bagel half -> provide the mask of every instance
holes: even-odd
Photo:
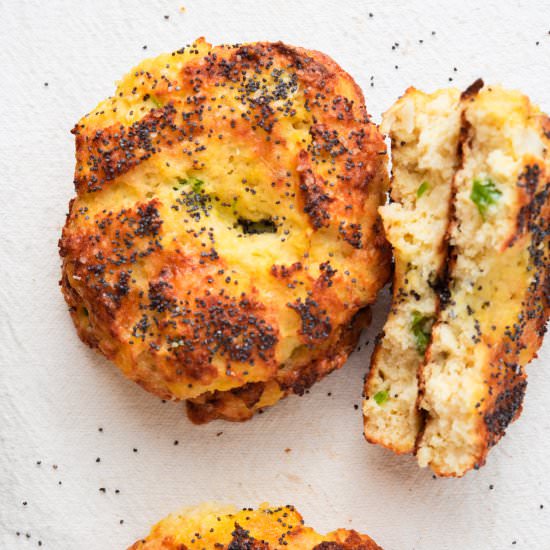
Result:
[[[430,466],[438,476],[459,476],[484,464],[489,449],[499,441],[509,423],[520,415],[526,384],[525,364],[532,360],[541,344],[549,315],[550,277],[550,188],[550,121],[525,95],[476,82],[462,94],[452,88],[427,95],[411,89],[385,114],[384,123],[392,139],[393,175],[391,193],[393,203],[381,209],[385,227],[394,250],[396,264],[392,307],[371,364],[365,387],[364,417],[366,439],[400,453],[415,452],[420,466]]]
[[[412,453],[423,420],[417,406],[418,391],[417,376],[429,339],[431,325],[435,319],[438,301],[437,288],[441,286],[446,259],[446,234],[449,223],[451,204],[451,180],[458,166],[457,148],[460,130],[460,93],[456,89],[441,90],[430,95],[410,87],[404,95],[383,116],[382,130],[391,137],[392,166],[391,202],[380,209],[387,237],[393,248],[395,266],[392,305],[382,333],[375,348],[365,386],[365,398],[363,404],[365,436],[369,442],[381,444],[397,453]]]
[[[386,152],[382,136],[368,118],[362,93],[349,75],[326,55],[276,42],[213,47],[201,39],[186,48],[142,62],[119,82],[115,93],[78,122],[73,131],[76,138],[75,198],[71,202],[59,247],[63,261],[61,286],[80,338],[114,362],[126,376],[163,399],[187,400],[190,417],[197,423],[214,419],[247,420],[256,410],[271,405],[289,393],[301,394],[319,378],[344,364],[369,316],[366,310],[388,278],[391,260],[377,211],[387,187]]]
[[[204,504],[194,508],[188,508],[177,514],[173,514],[157,523],[146,538],[135,543],[128,550],[216,550],[271,550],[288,548],[298,550],[380,550],[379,546],[369,537],[351,530],[339,529],[326,535],[320,535],[311,528],[305,526],[302,517],[293,506],[287,506],[274,508],[263,505],[258,509],[247,508],[240,510],[232,506],[223,506],[212,504]]]
[[[459,476],[484,464],[488,452],[504,434],[508,424],[519,416],[527,383],[524,366],[535,357],[542,341],[550,311],[550,119],[520,93],[486,85],[479,81],[462,95],[462,128],[461,166],[454,178],[454,215],[450,230],[450,251],[447,290],[426,355],[426,364],[419,370],[420,406],[427,419],[418,443],[417,456],[420,466],[428,465],[440,476]]]

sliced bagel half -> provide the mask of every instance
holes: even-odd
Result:
[[[364,416],[364,432],[367,440],[389,448],[397,453],[409,453],[413,451],[422,422],[421,414],[417,407],[417,372],[422,362],[438,307],[438,296],[436,290],[440,286],[446,261],[446,235],[450,219],[452,178],[458,167],[458,144],[461,125],[460,114],[460,92],[456,89],[446,89],[429,94],[410,88],[383,116],[382,130],[391,137],[392,161],[391,202],[380,209],[388,239],[393,247],[395,263],[392,306],[386,323],[371,360],[370,370],[365,383]]]
[[[519,416],[526,387],[525,365],[534,357],[541,344],[549,314],[550,274],[550,190],[550,120],[521,93],[496,87],[485,87],[480,80],[462,95],[462,165],[454,177],[454,214],[450,229],[449,266],[446,297],[433,327],[425,364],[419,370],[420,408],[427,421],[418,442],[417,456],[420,466],[430,466],[439,476],[460,476],[470,469],[483,465],[488,452],[500,439],[509,423]]]

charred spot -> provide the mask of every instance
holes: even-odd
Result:
[[[231,390],[231,393],[243,401],[247,408],[253,408],[257,404],[261,398],[265,388],[265,382],[256,382],[254,383],[247,383],[240,387]]]
[[[269,544],[257,540],[251,536],[249,531],[244,529],[235,522],[235,529],[232,533],[232,539],[227,548],[227,550],[269,550]]]
[[[120,299],[127,295],[128,295],[130,289],[129,282],[131,277],[129,271],[120,271],[117,282],[114,285],[114,300],[120,304]]]
[[[493,446],[504,433],[507,427],[514,419],[521,409],[522,404],[527,384],[526,379],[520,379],[514,386],[503,391],[497,396],[494,406],[490,412],[485,414],[484,420],[490,436],[489,444]]]
[[[362,226],[361,224],[343,222],[340,222],[338,230],[343,239],[354,248],[359,249],[363,248],[362,241],[363,237]]]
[[[541,236],[545,231],[542,226],[544,223],[543,217],[541,213],[548,198],[550,184],[548,184],[537,194],[541,174],[540,167],[536,164],[526,166],[518,178],[518,187],[525,189],[529,202],[521,207],[517,220],[517,227],[515,235],[510,241],[509,246],[513,245],[519,237],[527,230],[532,231],[534,239],[538,239],[538,245],[541,241]]]
[[[76,172],[75,183],[77,190],[82,186],[86,186],[88,193],[100,190],[103,184],[127,172],[161,150],[163,145],[162,139],[157,136],[163,135],[167,129],[176,130],[175,121],[176,110],[173,105],[169,104],[160,109],[150,112],[140,120],[127,127],[121,125],[97,130],[90,135],[82,133],[78,125],[71,132],[76,135],[78,164]],[[84,174],[79,173],[85,168]]]
[[[326,208],[333,199],[323,191],[323,188],[316,183],[309,185],[304,182],[300,184],[300,189],[303,193],[305,197],[305,203],[303,211],[308,215],[315,229],[319,229],[322,227],[326,227],[329,225],[330,215]],[[313,179],[313,173],[309,174]],[[307,176],[303,180],[308,181]]]
[[[346,546],[343,545],[339,543],[332,541],[325,541],[313,547],[313,550],[346,550]]]
[[[158,201],[152,201],[146,205],[142,205],[137,208],[138,222],[137,227],[135,230],[135,235],[140,237],[149,236],[157,236],[159,232],[160,228],[163,223],[156,205]]]
[[[480,78],[476,80],[462,92],[461,97],[462,100],[466,100],[476,96],[481,89],[482,89],[484,85],[484,81]]]
[[[277,278],[281,278],[285,279],[291,277],[295,273],[303,269],[302,262],[296,262],[288,266],[282,265],[278,265],[274,264],[271,268],[271,274]]]
[[[304,205],[303,210],[308,216],[314,228],[318,229],[329,226],[330,216],[328,209],[328,205],[334,200],[325,192],[323,180],[315,175],[311,168],[307,152],[302,150],[299,155],[299,162],[298,169],[300,181],[299,188],[302,194]]]
[[[303,302],[300,297],[293,303],[288,303],[287,306],[294,310],[300,315],[301,321],[301,333],[309,344],[323,341],[330,337],[332,329],[330,318],[325,309],[321,308],[317,302],[308,296]]]
[[[273,350],[278,340],[276,330],[258,315],[261,306],[244,296],[239,299],[223,295],[215,296],[207,295],[189,300],[181,301],[177,307],[172,307],[171,318],[163,320],[170,334],[167,339],[167,348],[189,375],[200,379],[214,356],[219,355],[230,361],[253,364],[257,357],[266,362],[273,358]]]
[[[141,339],[142,341],[146,338],[148,331],[151,326],[151,324],[147,315],[143,314],[139,321],[135,323],[132,329],[132,336]]]
[[[540,168],[538,164],[534,164],[530,165],[526,165],[523,170],[518,177],[518,181],[517,183],[518,187],[525,189],[527,195],[531,198],[533,197],[538,187],[539,181],[541,174]]]
[[[258,316],[255,311],[258,307],[245,297],[240,300],[225,297],[217,300],[210,300],[196,299],[196,319],[202,323],[203,332],[201,345],[207,347],[213,353],[220,353],[228,356],[230,360],[244,362],[251,360],[254,354],[259,355],[262,359],[266,358],[265,352],[272,350],[277,341],[275,330],[263,319]]]
[[[321,273],[319,280],[321,286],[330,287],[333,285],[332,279],[337,272],[337,270],[332,267],[329,261],[320,264],[319,268]]]
[[[448,285],[448,279],[446,276],[446,272],[432,279],[428,280],[428,284],[436,294],[439,300],[439,305],[441,309],[445,309],[448,305],[450,301],[451,297],[451,293],[450,289]]]
[[[310,134],[312,139],[308,149],[314,160],[318,157],[327,156],[331,158],[335,158],[347,152],[346,148],[339,138],[339,134],[337,130],[328,126],[325,124],[318,123],[310,128]],[[340,95],[339,99],[343,99]]]
[[[171,310],[173,303],[173,299],[166,293],[167,289],[171,288],[171,285],[165,281],[162,280],[149,283],[148,297],[149,301],[149,309],[160,313]]]

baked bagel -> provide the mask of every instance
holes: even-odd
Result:
[[[377,213],[387,186],[385,143],[376,126],[369,121],[362,93],[349,75],[325,55],[276,42],[213,47],[201,39],[186,48],[142,62],[122,79],[113,95],[76,123],[76,197],[72,200],[60,243],[63,291],[80,338],[114,362],[126,376],[163,399],[186,400],[192,421],[203,422],[217,418],[244,420],[288,394],[299,394],[327,373],[342,366],[353,349],[366,318],[365,310],[389,276],[391,257]]]
[[[458,165],[457,149],[461,124],[460,109],[460,92],[455,89],[441,90],[429,95],[410,87],[406,92],[383,116],[382,129],[391,137],[392,165],[391,202],[380,209],[386,234],[393,248],[395,266],[392,305],[381,336],[372,355],[370,369],[365,386],[365,399],[363,404],[365,436],[369,442],[381,444],[399,454],[413,452],[422,421],[417,405],[418,394],[417,373],[423,361],[438,303],[437,289],[443,277],[447,254],[446,235],[450,220],[451,198],[451,182]]]
[[[271,550],[288,548],[298,550],[380,550],[379,546],[369,537],[351,530],[339,529],[326,535],[320,535],[311,528],[305,526],[301,515],[291,506],[275,508],[261,506],[258,510],[248,509],[238,510],[232,506],[223,506],[211,504],[204,504],[194,508],[188,508],[177,514],[170,515],[154,526],[148,536],[132,545],[128,550],[199,550]]]

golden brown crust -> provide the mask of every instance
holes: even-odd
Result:
[[[184,510],[181,514],[169,516],[154,526],[147,538],[136,542],[127,550],[177,550],[199,548],[207,550],[276,550],[287,548],[298,550],[382,550],[370,537],[352,530],[340,529],[322,536],[305,525],[301,516],[293,506],[270,508],[263,505],[256,511],[250,508],[239,511],[232,508],[218,508],[214,505],[202,505],[195,509]]]
[[[528,272],[536,272],[524,296],[520,313],[504,334],[504,338],[494,347],[486,371],[486,378],[489,384],[488,397],[483,407],[484,433],[480,434],[486,442],[485,451],[476,464],[478,466],[484,463],[488,451],[503,436],[508,425],[520,415],[528,378],[523,368],[536,354],[542,343],[550,313],[550,163],[541,166],[540,158],[527,159],[524,170],[520,173],[517,184],[524,193],[525,199],[520,207],[517,219],[517,230],[508,243],[508,247],[524,247],[520,241],[528,242],[529,265]]]
[[[120,82],[116,93],[76,124],[76,198],[72,200],[60,243],[63,268],[61,286],[80,337],[118,365],[127,377],[164,399],[195,399],[194,406],[225,393],[227,413],[215,415],[240,420],[291,392],[298,393],[325,374],[342,364],[352,348],[343,336],[356,313],[371,303],[388,276],[390,260],[376,210],[383,198],[387,180],[384,142],[375,125],[369,122],[361,92],[350,76],[324,54],[275,43],[212,47],[200,39],[190,47],[142,63]]]

